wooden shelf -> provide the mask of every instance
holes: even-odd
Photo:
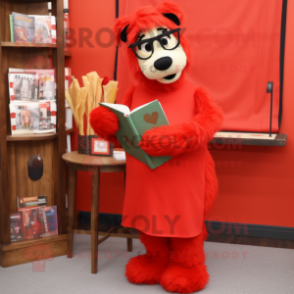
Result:
[[[68,51],[64,51],[64,57],[67,58],[71,58],[72,57],[72,53]],[[49,50],[49,57],[52,57],[52,50]]]
[[[9,0],[10,2],[15,3],[44,3],[46,2],[47,4],[48,0]]]
[[[38,238],[27,240],[13,242],[12,241],[10,245],[1,245],[0,243],[0,249],[2,249],[2,251],[8,251],[23,248],[33,245],[36,243],[40,243],[45,244],[62,240],[67,240],[68,237],[66,233],[65,235],[58,235],[41,238]]]
[[[7,267],[32,261],[25,258],[24,253],[29,246],[44,246],[53,252],[55,257],[65,255],[67,251],[67,238],[66,189],[66,165],[61,156],[66,152],[64,86],[65,77],[64,64],[65,60],[64,43],[64,23],[63,0],[52,0],[52,13],[56,18],[58,39],[57,44],[19,43],[10,42],[9,20],[8,15],[15,11],[22,14],[43,15],[48,15],[48,0],[1,0],[0,13],[0,107],[3,111],[0,120],[0,146],[1,150],[0,159],[0,170],[5,172],[0,173],[0,207],[6,207],[0,210],[0,266]],[[49,64],[43,62],[41,56],[47,59],[49,51],[53,52],[52,66],[56,71],[56,81],[58,89],[56,123],[58,133],[52,133],[8,135],[11,127],[9,107],[8,68],[24,68],[29,65],[38,68],[47,68]],[[10,221],[10,213],[17,211],[16,200],[18,195],[30,196],[39,194],[48,196],[48,203],[52,206],[57,206],[58,216],[58,236],[17,242],[11,242]],[[28,159],[34,154],[40,154],[43,160],[44,174],[38,181],[32,181],[26,172]]]
[[[66,135],[73,133],[74,133],[74,128],[70,128],[72,129],[67,129],[66,131]]]
[[[68,250],[68,234],[60,234],[60,235],[21,241],[13,242],[9,245],[0,245],[0,266],[4,267],[8,267],[26,263],[30,263],[33,261],[30,257],[30,255],[26,256],[26,252],[32,249],[37,252],[40,251],[45,251],[44,257],[39,259],[42,260],[47,259],[46,253],[50,253],[51,257],[53,254],[53,258],[66,255]]]
[[[1,46],[4,47],[21,47],[38,48],[44,48],[42,47],[49,48],[57,48],[57,44],[44,43],[39,43],[23,42],[24,43],[16,42],[1,42]]]
[[[72,57],[72,53],[68,51],[65,51],[64,54],[65,58],[69,58]]]
[[[58,137],[58,134],[56,133],[50,133],[48,134],[32,134],[14,135],[7,135],[7,141],[30,141],[47,140],[54,139]]]
[[[276,135],[275,139],[265,138],[259,138],[257,134],[255,138],[242,138],[241,136],[247,133],[239,133],[240,135],[236,137],[235,135],[229,136],[215,136],[213,140],[210,141],[211,144],[224,145],[241,145],[262,146],[286,146],[287,140],[287,134],[274,134],[272,135]],[[237,134],[234,132],[232,132],[232,134]],[[227,131],[226,134],[228,133]]]

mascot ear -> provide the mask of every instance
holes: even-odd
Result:
[[[184,14],[180,7],[175,3],[167,1],[162,1],[157,7],[157,11],[165,17],[172,21],[174,23],[178,26],[183,24],[184,20]]]
[[[177,25],[179,26],[180,25],[180,21],[178,17],[174,14],[172,13],[163,13],[164,16],[172,21]]]
[[[128,24],[126,27],[125,25],[125,27],[121,32],[120,37],[123,42],[127,42],[127,30],[129,26]]]

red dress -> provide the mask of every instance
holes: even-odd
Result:
[[[132,227],[150,235],[166,237],[193,237],[198,235],[201,231],[203,226],[204,216],[205,174],[206,144],[194,151],[188,151],[180,155],[173,158],[159,167],[153,170],[133,157],[127,154],[127,167],[126,190],[123,211],[122,225],[128,227]],[[170,124],[173,125],[190,122],[195,115],[195,102],[194,98],[195,88],[192,84],[186,81],[177,90],[169,92],[149,92],[141,87],[136,87],[133,92],[131,110],[139,106],[158,99],[164,110]]]

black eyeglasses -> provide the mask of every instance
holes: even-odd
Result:
[[[177,48],[179,46],[180,42],[180,28],[169,31],[167,31],[157,36],[151,38],[136,42],[128,46],[128,48],[131,48],[137,57],[138,58],[142,60],[146,60],[148,59],[153,55],[154,51],[154,47],[153,45],[154,41],[158,41],[163,49],[168,50],[173,50]],[[173,38],[170,37],[175,33],[178,35]]]

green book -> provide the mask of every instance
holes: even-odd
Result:
[[[169,124],[163,109],[159,101],[156,100],[139,107],[131,111],[127,106],[119,104],[103,103],[99,103],[101,107],[105,107],[116,114],[119,120],[119,129],[116,135],[117,138],[126,152],[153,169],[163,164],[173,157],[169,156],[150,156],[143,151],[138,145],[141,140],[141,136],[148,130],[157,127]]]
[[[11,42],[14,42],[14,31],[13,22],[12,15],[9,15],[10,24],[10,28]]]

